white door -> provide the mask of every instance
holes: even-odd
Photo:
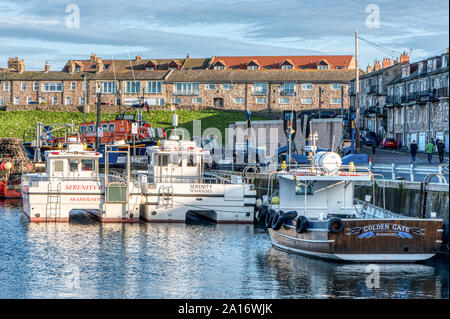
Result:
[[[426,141],[425,137],[425,135],[426,137],[425,132],[420,132],[419,135],[419,141],[418,145],[419,151],[425,151],[425,144],[426,146],[425,141]]]
[[[449,132],[446,132],[445,135],[444,142],[445,140],[444,144],[445,142],[445,152],[449,152]]]

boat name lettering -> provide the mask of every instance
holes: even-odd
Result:
[[[191,184],[190,187],[190,192],[210,193],[212,193],[212,185],[207,185]]]
[[[100,197],[71,197],[70,200],[72,202],[100,202]]]
[[[396,224],[373,224],[361,227],[357,227],[347,228],[348,233],[347,231],[346,235],[356,235],[360,238],[368,238],[384,236],[395,237],[406,238],[410,239],[414,237],[413,235],[417,235],[424,236],[425,228],[412,227]]]
[[[102,186],[100,185],[66,185],[65,188],[65,190],[70,190],[74,191],[79,190],[89,191],[96,190],[101,190],[102,188]]]

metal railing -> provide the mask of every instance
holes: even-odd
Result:
[[[369,169],[374,172],[385,173],[390,173],[392,180],[396,180],[398,174],[408,174],[411,182],[415,182],[415,175],[427,175],[431,174],[448,175],[448,164],[444,165],[434,166],[419,165],[411,164],[394,164],[396,163],[388,164],[375,164],[369,163]],[[446,180],[445,179],[440,179],[440,183],[448,184]]]

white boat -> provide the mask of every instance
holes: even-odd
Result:
[[[443,229],[443,220],[434,218],[429,219],[413,218],[394,213],[366,202],[354,200],[354,184],[361,181],[369,183],[373,180],[373,174],[367,167],[341,166],[341,159],[338,154],[331,152],[320,152],[314,155],[311,165],[298,167],[289,171],[277,172],[279,183],[279,196],[269,196],[258,213],[257,219],[265,222],[274,246],[279,249],[312,257],[341,261],[360,262],[414,262],[428,259],[434,256],[442,245]]]
[[[180,140],[177,135],[175,138],[160,141],[160,146],[152,146],[147,148],[148,160],[148,172],[145,177],[143,192],[145,196],[145,204],[141,212],[141,217],[148,222],[185,222],[188,212],[199,214],[218,223],[254,223],[254,208],[256,200],[256,191],[252,185],[244,183],[239,176],[231,176],[227,179],[219,176],[209,176],[203,172],[204,160],[210,156],[209,152],[197,146],[195,142]]]
[[[46,155],[46,169],[44,173],[28,174],[22,175],[23,212],[29,217],[31,222],[68,222],[71,210],[84,210],[94,215],[103,222],[139,222],[139,208],[141,197],[139,184],[131,182],[129,164],[123,176],[118,174],[111,176],[106,164],[105,174],[99,174],[99,158],[103,155],[97,152],[85,150],[84,145],[79,142],[79,138],[69,137],[67,141],[67,148],[63,150],[48,151]],[[110,151],[106,151],[107,157]]]

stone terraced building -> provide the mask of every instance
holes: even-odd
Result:
[[[92,53],[89,60],[69,60],[61,71],[50,71],[50,66],[46,63],[43,71],[26,71],[24,61],[17,57],[9,59],[7,68],[0,69],[0,105],[12,108],[33,109],[33,105],[44,105],[53,106],[58,110],[64,110],[64,107],[96,104],[100,92],[102,104],[131,106],[145,103],[151,106],[179,105],[185,107],[213,107],[231,110],[258,110],[267,111],[289,109],[301,110],[318,108],[329,109],[349,108],[348,85],[355,75],[353,56],[229,57],[192,58],[188,55],[183,59],[143,59],[140,55],[131,60],[105,60]]]

